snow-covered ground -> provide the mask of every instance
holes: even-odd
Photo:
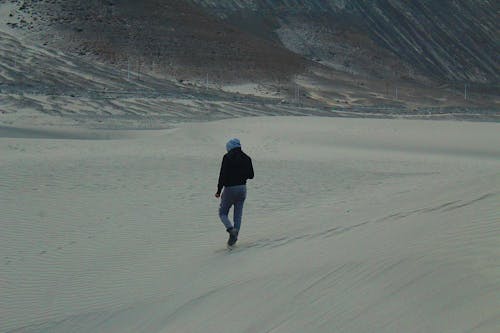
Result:
[[[255,117],[200,123],[181,124],[171,129],[156,131],[97,131],[0,127],[0,332],[115,332],[119,333],[238,332],[481,332],[496,333],[500,331],[500,123],[486,123],[324,118],[316,117]],[[225,249],[226,234],[217,216],[218,200],[214,198],[219,166],[226,140],[235,136],[241,138],[244,150],[253,158],[257,178],[250,182],[239,244],[232,252]]]

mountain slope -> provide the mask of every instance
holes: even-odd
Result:
[[[238,25],[238,20],[232,20],[231,17],[252,16],[274,20],[278,28],[287,32],[280,35],[282,42],[291,49],[310,58],[319,58],[337,64],[337,68],[344,66],[347,61],[353,66],[363,66],[360,62],[374,60],[361,53],[380,52],[375,49],[380,48],[388,51],[401,62],[395,70],[401,70],[403,66],[407,67],[405,72],[397,75],[407,75],[407,71],[417,71],[434,79],[445,80],[490,83],[498,83],[500,78],[500,69],[497,56],[500,52],[500,34],[498,20],[500,8],[497,1],[447,0],[442,1],[378,0],[327,1],[323,0],[290,2],[286,1],[238,1],[226,0],[214,2],[203,0],[192,0],[221,18]]]
[[[193,77],[205,77],[208,72],[212,79],[237,81],[240,77],[252,78],[287,79],[291,74],[300,73],[305,67],[305,60],[276,43],[262,39],[226,24],[206,13],[187,1],[165,1],[159,0],[133,1],[127,0],[105,1],[91,1],[83,5],[79,0],[24,1],[23,9],[31,18],[38,17],[36,27],[45,34],[47,30],[55,35],[64,37],[59,41],[47,37],[47,43],[60,48],[66,48],[72,52],[95,57],[122,67],[132,66],[173,76],[179,79]]]
[[[500,88],[498,56],[500,52],[497,18],[498,6],[494,1],[446,0],[440,2],[399,0],[353,1],[322,0],[306,1],[263,1],[149,0],[140,2],[128,0],[95,0],[83,3],[77,0],[14,1],[12,10],[5,23],[12,29],[25,32],[32,40],[70,55],[104,63],[129,72],[153,74],[158,81],[164,80],[247,93],[246,83],[253,84],[251,91],[264,90],[268,95],[278,96],[288,103],[305,104],[320,104],[337,107],[372,106],[414,110],[421,107],[471,107],[484,109],[497,108],[500,103],[498,92]]]

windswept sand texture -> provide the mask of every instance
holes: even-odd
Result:
[[[494,2],[485,0],[471,10],[472,1],[340,0],[275,1],[253,0],[238,1],[94,0],[85,3],[75,0],[0,0],[0,333],[271,333],[383,333],[500,332],[500,121],[498,85],[498,37]],[[239,136],[247,153],[253,158],[256,178],[249,182],[241,239],[231,252],[225,248],[227,236],[217,214],[219,201],[213,196],[226,140]]]
[[[101,135],[83,130],[39,130],[0,128],[0,218],[2,229],[0,236],[0,332],[82,332],[152,333],[157,332],[253,332],[466,332],[497,333],[500,328],[500,213],[498,208],[500,190],[500,125],[496,123],[443,122],[294,117],[258,117],[179,125],[174,129],[159,131],[97,131]],[[227,137],[240,136],[244,148],[253,158],[257,177],[249,183],[249,194],[239,244],[232,252],[225,249],[226,235],[217,217],[218,201],[214,198],[219,164]]]

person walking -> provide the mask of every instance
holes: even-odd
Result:
[[[242,151],[240,140],[235,137],[227,142],[226,147],[227,152],[223,157],[219,177],[217,191],[214,197],[221,198],[219,210],[219,216],[226,229],[229,234],[228,245],[231,246],[236,243],[241,225],[243,211],[243,207],[246,197],[246,183],[248,179],[254,179],[254,172],[251,158]],[[233,225],[228,216],[232,206],[234,206],[233,217]]]

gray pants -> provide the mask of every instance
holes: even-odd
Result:
[[[246,185],[239,185],[235,186],[224,187],[221,197],[221,201],[219,209],[219,216],[226,229],[230,229],[234,227],[235,229],[239,230],[241,225],[243,209],[244,202],[246,198]],[[233,218],[234,226],[231,222],[228,216],[229,215],[229,211],[232,206],[234,206]]]

